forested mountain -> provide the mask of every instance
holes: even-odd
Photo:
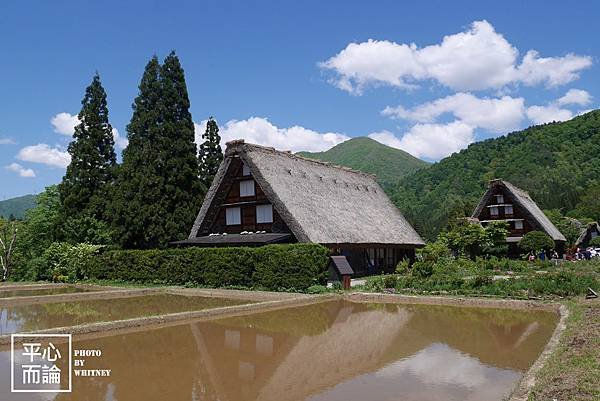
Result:
[[[26,210],[33,208],[36,204],[36,195],[26,195],[18,197],[5,200],[0,202],[0,217],[9,218],[11,215],[18,219],[22,219],[24,216]]]
[[[552,123],[536,126],[498,138],[479,142],[427,168],[405,177],[397,185],[387,190],[394,202],[422,235],[429,239],[434,238],[439,231],[447,226],[450,217],[470,215],[479,198],[483,193],[490,179],[499,178],[506,180],[529,192],[542,209],[560,209],[563,213],[578,217],[596,218],[600,204],[600,109],[561,123]]]
[[[302,156],[329,162],[338,165],[346,166],[361,171],[377,175],[378,181],[385,186],[397,183],[400,179],[406,175],[428,166],[429,164],[401,150],[384,145],[368,137],[357,137],[342,143],[324,152],[299,152]]]

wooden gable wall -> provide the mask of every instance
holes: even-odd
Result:
[[[529,216],[519,205],[515,203],[511,194],[504,187],[498,186],[494,186],[491,190],[491,196],[489,196],[484,207],[479,216],[475,216],[485,225],[487,221],[498,220],[508,220],[509,228],[509,232],[508,237],[521,237],[526,233],[537,229],[535,222],[531,221]],[[505,212],[505,206],[498,206],[498,215],[495,216],[491,214],[491,206],[498,205],[496,195],[502,195],[504,198],[503,205],[512,204],[513,212],[511,215]],[[523,224],[523,228],[518,230],[515,226],[515,220],[521,220]]]
[[[258,183],[254,180],[254,196],[240,196],[240,182],[249,180],[253,180],[252,175],[243,175],[243,162],[237,157],[232,159],[226,174],[221,184],[215,197],[205,220],[199,230],[197,236],[202,236],[214,233],[223,233],[236,234],[245,231],[263,231],[277,233],[292,233],[273,207],[273,223],[257,223],[256,216],[256,206],[260,205],[271,204]],[[241,211],[241,224],[235,225],[226,225],[226,209],[230,207],[239,207]]]

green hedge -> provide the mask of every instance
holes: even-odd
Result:
[[[176,285],[193,284],[211,287],[237,286],[259,288],[271,290],[290,290],[305,291],[309,286],[326,283],[327,274],[328,249],[318,244],[288,244],[284,245],[272,245],[255,248],[242,247],[230,248],[196,248],[137,250],[110,250],[87,259],[84,275],[87,279],[119,280],[142,283],[160,283]]]

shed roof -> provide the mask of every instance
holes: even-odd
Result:
[[[527,192],[515,186],[507,181],[497,179],[491,181],[487,190],[473,213],[472,217],[478,218],[496,188],[503,189],[512,199],[513,203],[521,207],[523,210],[538,227],[537,228],[550,236],[554,241],[567,241],[563,235],[554,225],[543,212]]]
[[[190,239],[195,237],[223,180],[231,159],[238,157],[249,167],[254,178],[299,242],[311,242],[325,244],[389,244],[424,245],[424,241],[407,221],[377,183],[374,176],[344,167],[337,166],[266,147],[246,143],[242,140],[228,142],[225,157],[213,182],[190,234]]]
[[[340,275],[352,275],[355,273],[354,272],[345,256],[331,256],[330,259],[332,264],[336,269]]]

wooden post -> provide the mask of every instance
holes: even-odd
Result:
[[[350,275],[344,275],[342,276],[343,282],[343,289],[345,290],[349,290],[351,287],[351,279]]]

